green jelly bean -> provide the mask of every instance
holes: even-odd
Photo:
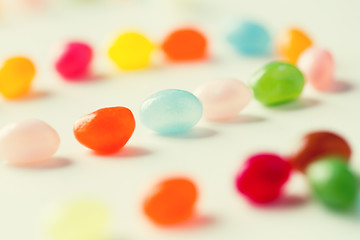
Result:
[[[352,207],[355,203],[357,195],[358,183],[355,174],[351,171],[349,169],[342,157],[334,156],[325,156],[310,164],[306,171],[307,177],[316,197],[328,207],[339,210],[346,210]]]
[[[254,93],[254,96],[257,100],[266,105],[275,105],[288,102],[297,99],[300,95],[302,91],[305,84],[305,80],[303,75],[299,69],[295,66],[291,64],[282,62],[273,62],[266,65],[256,72],[253,76],[250,83]]]

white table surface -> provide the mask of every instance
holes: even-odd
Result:
[[[33,94],[26,99],[15,101],[0,101],[0,126],[26,118],[39,118],[49,123],[59,132],[62,142],[60,148],[52,162],[47,165],[24,169],[13,168],[5,165],[0,167],[0,240],[48,240],[42,235],[43,212],[48,205],[84,195],[94,196],[107,203],[113,214],[112,230],[115,240],[125,239],[134,240],[259,240],[263,239],[278,240],[315,240],[319,239],[336,240],[360,240],[360,223],[351,215],[342,215],[329,212],[309,196],[306,183],[301,176],[294,176],[289,184],[285,199],[271,206],[262,208],[253,207],[242,197],[236,193],[233,182],[235,173],[249,154],[264,150],[286,154],[292,150],[301,136],[309,131],[324,129],[336,131],[346,137],[353,147],[352,167],[360,173],[360,115],[359,68],[360,44],[359,14],[360,2],[356,0],[304,0],[300,1],[280,0],[241,0],[227,1],[215,0],[187,1],[183,0],[133,1],[128,0],[121,4],[96,4],[86,7],[79,5],[71,9],[64,4],[58,9],[54,4],[48,12],[44,11],[35,16],[6,17],[0,24],[0,57],[4,58],[14,54],[24,54],[34,59],[38,68]],[[233,77],[246,82],[253,72],[269,61],[269,58],[245,58],[235,54],[224,38],[236,19],[257,19],[267,24],[274,35],[284,28],[294,24],[303,27],[314,38],[316,43],[331,50],[337,61],[337,78],[347,86],[344,91],[333,93],[322,93],[306,88],[300,100],[290,104],[267,109],[254,101],[233,121],[226,123],[209,123],[202,120],[192,132],[181,137],[163,137],[148,131],[138,120],[136,130],[125,149],[115,156],[107,157],[95,156],[76,141],[72,132],[72,124],[79,117],[100,108],[110,106],[128,106],[138,119],[138,109],[143,99],[157,91],[169,88],[177,88],[192,91],[201,83],[221,77]],[[135,72],[116,72],[106,57],[106,49],[114,34],[130,28],[138,29],[158,43],[174,26],[182,26],[191,23],[199,27],[209,36],[211,57],[207,62],[172,64],[160,60],[151,68]],[[198,205],[199,220],[188,227],[165,229],[156,227],[144,217],[141,211],[141,202],[148,187],[158,180],[171,175],[183,175],[191,177],[198,184],[200,194]],[[63,82],[53,70],[50,50],[59,40],[74,39],[86,39],[95,46],[97,51],[95,66],[99,76],[96,81],[74,84]],[[193,9],[186,9],[187,3]]]

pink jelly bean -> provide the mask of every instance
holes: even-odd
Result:
[[[69,42],[62,47],[60,54],[56,60],[55,67],[57,71],[61,76],[70,81],[75,81],[85,77],[88,72],[90,64],[92,60],[93,54],[92,48],[88,44],[80,42]]]
[[[325,91],[330,90],[334,80],[334,72],[335,66],[333,58],[330,52],[324,49],[317,47],[310,47],[304,51],[300,56],[297,63],[298,66],[305,76],[306,80],[316,89],[320,91]]]

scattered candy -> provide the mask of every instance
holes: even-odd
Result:
[[[329,207],[339,210],[344,210],[348,209],[354,205],[357,196],[358,184],[357,178],[353,172],[351,172],[345,162],[346,160],[341,157],[333,156],[325,156],[310,164],[306,171],[306,174],[317,198],[323,203]]]
[[[266,65],[256,72],[253,76],[251,82],[251,86],[253,90],[255,98],[262,103],[266,105],[274,105],[288,102],[297,99],[300,95],[303,89],[305,82],[303,75],[298,68],[291,64],[280,62],[273,62]]]
[[[245,162],[245,167],[239,171],[236,177],[236,187],[238,191],[251,201],[255,203],[268,203],[275,200],[279,197],[281,193],[282,187],[289,177],[291,170],[291,165],[286,161],[278,155],[265,153],[263,154],[258,154],[251,157]]]
[[[145,126],[161,134],[173,134],[182,133],[187,131],[194,126],[195,126],[202,116],[202,104],[198,98],[191,93],[183,90],[169,89],[158,92],[146,99],[143,103],[140,110],[140,119]]]
[[[231,33],[228,39],[229,41],[239,53],[250,56],[256,56],[265,55],[269,54],[270,50],[271,38],[269,33],[264,26],[258,23],[250,21],[244,21],[239,25],[235,31]]]
[[[134,32],[128,32],[119,36],[111,47],[109,51],[109,56],[116,64],[120,69],[127,70],[134,70],[144,68],[148,66],[150,62],[150,55],[154,48],[153,44],[144,36],[138,33]]]
[[[325,91],[330,89],[333,83],[334,78],[334,74],[335,64],[332,56],[330,52],[326,50],[322,49],[318,47],[309,47],[301,54],[298,60],[297,65],[304,75],[306,80],[316,89],[320,91]]]
[[[178,61],[195,60],[204,58],[206,55],[207,45],[207,41],[204,35],[198,31],[193,29],[180,29],[175,31],[168,36],[163,43],[162,48],[167,57],[171,60]]]
[[[348,142],[342,137],[337,134],[331,132],[325,131],[315,131],[317,132],[312,132],[304,136],[301,142],[301,145],[291,157],[290,155],[290,162],[292,163],[293,167],[301,171],[304,171],[310,163],[321,157],[328,155],[333,155],[342,157],[341,159],[348,162],[351,155],[351,148]]]
[[[294,28],[290,28],[281,34],[279,39],[278,40],[277,45],[278,51],[281,57],[282,57],[287,61],[294,64],[296,63],[298,58],[300,55],[304,50],[312,45],[312,41],[311,40],[305,33],[298,29]]]
[[[143,206],[145,214],[154,222],[158,224],[163,225],[175,224],[183,222],[187,220],[193,215],[194,209],[195,204],[197,199],[197,190],[195,184],[191,181],[187,179],[181,178],[172,178],[161,182],[155,186],[146,199]]]
[[[30,88],[33,79],[35,75],[35,67],[33,63],[28,59],[24,57],[15,57],[9,59],[4,62],[2,67],[0,71],[0,91],[5,98],[10,99],[14,99],[22,97],[27,94]]]
[[[61,76],[70,81],[75,81],[80,79],[78,78],[85,77],[89,72],[90,64],[92,60],[93,54],[92,48],[88,44],[81,42],[70,42],[65,45],[61,48],[60,53],[56,60],[55,67],[57,71]]]
[[[82,144],[100,154],[111,154],[119,151],[128,141],[134,132],[135,126],[135,120],[133,114],[128,108],[122,107],[112,107],[100,109],[92,113],[85,115],[75,122],[74,127],[74,134],[77,140]]]
[[[58,133],[50,126],[41,120],[33,119],[25,120],[7,125],[0,130],[0,155],[2,159],[13,165],[24,165],[43,162],[49,160],[57,150],[60,144],[60,139]]]
[[[221,79],[209,82],[201,86],[196,90],[194,94],[200,99],[203,105],[203,114],[206,119],[211,120],[223,120],[230,119],[236,117],[239,112],[249,103],[252,97],[252,93],[248,86],[240,81],[233,79]]]
[[[48,227],[47,231],[50,240],[105,240],[109,239],[108,233],[108,229],[110,215],[109,211],[102,203],[89,199],[77,199],[79,200],[74,200],[62,206],[59,206],[51,212],[47,223]]]

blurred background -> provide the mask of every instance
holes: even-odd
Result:
[[[66,159],[71,167],[43,169],[0,169],[0,240],[48,240],[43,235],[42,215],[47,205],[82,194],[98,196],[108,204],[115,218],[112,228],[115,236],[114,240],[126,239],[133,240],[181,240],[188,239],[205,240],[234,239],[255,240],[268,238],[278,240],[326,239],[331,240],[355,240],[360,238],[359,226],[352,217],[329,213],[314,202],[300,201],[290,201],[271,208],[258,208],[251,206],[238,196],[233,187],[233,176],[244,158],[254,151],[267,150],[288,153],[299,137],[311,130],[326,129],[337,131],[346,137],[354,148],[353,166],[356,172],[360,172],[359,150],[360,140],[359,112],[357,108],[360,98],[358,90],[360,71],[358,66],[360,57],[359,0],[170,0],[0,0],[0,59],[19,54],[26,55],[35,61],[38,71],[35,86],[39,94],[33,99],[0,103],[1,125],[23,118],[34,117],[45,120],[57,129],[62,139],[62,144],[57,156]],[[257,69],[276,57],[275,55],[257,58],[247,58],[236,54],[227,41],[227,35],[239,21],[248,19],[258,21],[267,27],[274,40],[282,29],[292,26],[299,26],[312,37],[315,43],[330,50],[334,54],[337,64],[336,79],[346,82],[350,87],[349,91],[338,94],[325,94],[306,89],[301,104],[288,108],[266,109],[253,101],[244,113],[245,119],[236,124],[221,125],[201,123],[203,134],[185,139],[172,139],[151,135],[139,124],[129,145],[137,149],[137,153],[124,156],[122,160],[114,159],[101,160],[82,149],[73,138],[71,126],[78,117],[102,107],[120,105],[130,107],[136,116],[140,105],[144,98],[157,91],[167,88],[178,88],[191,91],[202,82],[223,77],[233,77],[246,82]],[[107,51],[115,36],[126,30],[136,30],[143,33],[155,44],[161,43],[169,32],[180,26],[194,26],[206,35],[210,44],[209,59],[203,62],[178,64],[165,63],[161,55],[151,68],[133,73],[118,72],[109,62]],[[149,224],[142,215],[140,205],[145,187],[161,176],[179,173],[191,175],[199,184],[201,191],[199,210],[204,216],[196,225],[185,229],[160,229]],[[96,56],[94,66],[99,82],[71,85],[62,81],[53,68],[53,53],[60,42],[76,39],[88,41],[94,47]],[[307,199],[308,191],[303,178],[295,177],[289,187],[296,194]]]

